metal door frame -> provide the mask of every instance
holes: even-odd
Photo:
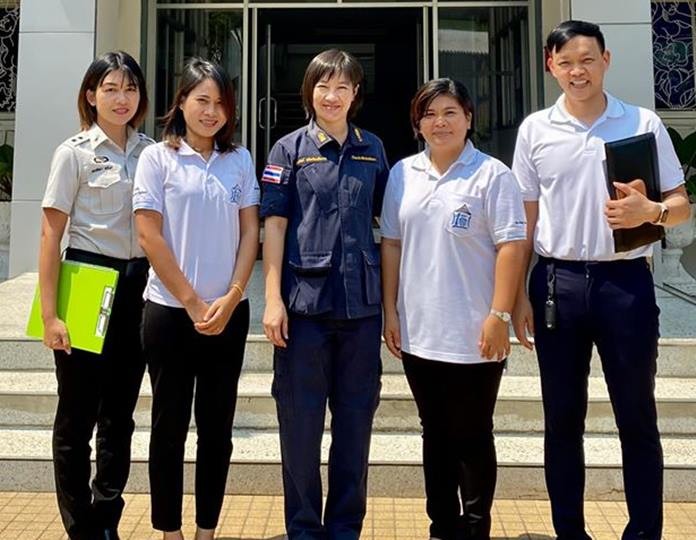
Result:
[[[316,8],[329,9],[347,9],[390,8],[394,9],[403,8],[422,8],[422,42],[416,49],[423,53],[423,58],[416,61],[423,64],[423,70],[421,74],[421,84],[430,78],[430,58],[433,52],[430,48],[431,44],[430,39],[429,8],[433,6],[428,2],[385,2],[363,3],[344,3],[339,1],[339,3],[305,4],[283,4],[279,3],[265,4],[250,4],[251,16],[251,72],[254,76],[251,82],[251,89],[249,103],[251,107],[249,128],[249,149],[252,156],[256,161],[258,145],[255,131],[259,121],[259,82],[256,76],[258,72],[259,50],[257,46],[260,31],[258,18],[259,10],[274,9],[312,9]],[[270,102],[268,94],[265,103],[267,119],[270,115]],[[267,85],[267,95],[270,91],[270,66],[268,66],[267,77],[269,81]],[[270,48],[266,53],[270,55]]]
[[[527,7],[529,41],[529,95],[530,112],[538,110],[540,86],[538,49],[537,22],[541,15],[539,2],[535,0],[452,1],[442,2],[438,0],[423,1],[367,2],[346,2],[339,0],[333,2],[279,3],[262,3],[245,0],[241,2],[197,3],[176,4],[147,0],[147,25],[145,71],[151,94],[155,96],[156,73],[157,11],[161,9],[183,9],[232,10],[241,11],[243,17],[242,86],[238,89],[240,97],[241,144],[251,150],[252,156],[256,158],[257,145],[255,132],[258,119],[258,83],[256,75],[258,67],[258,51],[256,45],[258,37],[258,11],[264,9],[321,9],[422,8],[422,58],[418,60],[423,65],[422,82],[439,76],[438,47],[438,32],[439,8],[460,7]],[[145,126],[147,133],[154,134],[154,107],[150,107]],[[249,74],[254,75],[249,82]]]

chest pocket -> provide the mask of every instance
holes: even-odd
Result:
[[[322,212],[327,214],[336,211],[338,207],[337,196],[337,185],[338,181],[334,164],[330,162],[323,162],[320,164],[311,164],[303,166],[296,171],[296,184],[301,205],[306,212],[311,211],[314,206],[318,205]]]
[[[482,198],[474,196],[469,196],[453,194],[448,194],[444,201],[443,210],[443,214],[444,227],[447,233],[459,238],[467,238],[479,234],[485,233],[487,225],[484,207]]]
[[[370,162],[352,161],[346,178],[350,208],[371,214],[377,167],[376,163]]]
[[[90,210],[96,214],[113,214],[122,211],[126,206],[127,201],[130,199],[132,182],[121,177],[121,167],[111,163],[109,168],[87,171],[86,186],[88,194]]]

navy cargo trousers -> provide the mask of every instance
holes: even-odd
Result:
[[[378,404],[381,385],[381,362],[380,355],[381,315],[356,319],[330,320],[319,317],[303,317],[290,314],[288,348],[275,348],[273,392],[279,420],[285,502],[285,520],[289,540],[355,540],[359,538],[366,510],[368,458],[373,417]],[[322,483],[320,474],[321,442],[324,429],[327,401],[331,416],[331,443],[328,466],[328,492],[322,524]]]

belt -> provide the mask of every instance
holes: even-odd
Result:
[[[121,277],[128,277],[141,276],[147,273],[149,266],[147,258],[143,257],[128,259],[122,259],[73,248],[66,248],[66,259],[69,260],[113,268],[118,271]]]
[[[542,264],[548,265],[552,265],[556,268],[564,268],[572,270],[611,269],[617,269],[634,267],[639,266],[649,266],[646,257],[641,257],[630,259],[624,259],[605,261],[568,260],[567,260],[539,256],[538,259]]]

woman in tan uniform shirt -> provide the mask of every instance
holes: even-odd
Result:
[[[121,495],[129,474],[131,438],[134,426],[132,417],[144,371],[144,365],[139,336],[143,292],[148,266],[134,234],[131,208],[133,178],[139,153],[152,141],[134,129],[145,116],[147,105],[145,82],[137,62],[125,52],[112,52],[93,61],[84,76],[78,97],[78,107],[82,131],[59,145],[54,154],[43,202],[39,264],[42,314],[45,329],[44,342],[54,353],[58,386],[58,404],[53,433],[53,457],[58,504],[66,531],[72,540],[118,539],[117,527],[124,504]],[[115,268],[120,272],[104,349],[100,355],[71,348],[70,330],[56,315],[57,284],[60,266],[60,242],[69,219],[66,259]],[[90,487],[90,441],[96,424],[96,474]]]

